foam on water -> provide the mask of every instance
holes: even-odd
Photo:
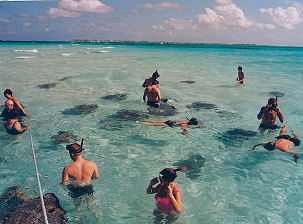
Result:
[[[81,215],[75,212],[73,203],[65,190],[60,187],[62,168],[71,161],[64,144],[54,144],[51,137],[57,135],[59,131],[65,131],[77,136],[78,142],[85,137],[85,146],[84,157],[97,163],[101,178],[94,181],[97,213],[102,215],[102,223],[153,223],[153,211],[155,207],[154,196],[145,194],[146,188],[151,178],[155,177],[164,168],[190,161],[198,155],[206,159],[198,166],[197,175],[180,172],[175,182],[181,188],[184,211],[179,218],[179,223],[303,223],[301,200],[303,193],[303,175],[302,162],[295,164],[291,156],[279,151],[269,152],[261,148],[253,152],[248,151],[253,144],[273,140],[278,131],[244,137],[236,135],[235,139],[228,135],[232,129],[258,132],[259,121],[256,116],[273,92],[281,94],[278,101],[289,129],[295,129],[299,136],[303,135],[302,77],[303,48],[256,47],[210,46],[186,47],[182,46],[114,45],[115,50],[107,54],[85,54],[89,48],[103,48],[110,43],[101,44],[37,43],[8,45],[1,43],[0,55],[0,89],[10,88],[31,116],[31,129],[34,140],[43,191],[56,193],[72,224],[74,217],[86,218],[85,223],[101,223],[83,206]],[[0,126],[0,170],[0,194],[8,187],[19,185],[27,185],[35,176],[28,131],[18,136],[9,136]],[[142,101],[143,90],[141,86],[146,77],[150,77],[157,68],[159,75],[161,97],[170,99],[169,103],[177,109],[175,115],[165,117],[151,113]],[[144,119],[153,121],[172,120],[186,120],[186,117],[196,117],[205,128],[189,128],[190,137],[183,136],[181,129],[177,128],[144,126],[136,123],[131,118],[118,116],[120,111],[127,111],[131,114],[138,114]],[[11,60],[17,55],[12,49],[39,49],[39,54],[29,60]],[[62,112],[83,104],[99,106],[93,112],[80,114],[64,113]],[[246,87],[235,87],[238,64],[243,67],[246,77]],[[39,88],[38,86],[55,83],[55,88]],[[68,52],[73,52],[73,57],[61,57]],[[120,95],[128,96],[119,100],[112,96]],[[302,145],[293,149],[298,152],[302,152]],[[208,109],[206,103],[217,107]],[[185,80],[194,81],[190,84],[181,82]],[[3,104],[6,99],[2,96]]]
[[[37,49],[34,49],[30,50],[14,50],[14,52],[23,52],[34,53],[38,53],[38,50]]]

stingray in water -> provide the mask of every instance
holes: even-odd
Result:
[[[91,113],[97,110],[98,106],[99,105],[93,104],[91,105],[79,105],[74,107],[70,109],[68,109],[62,112],[62,114],[67,115],[75,115],[86,114]]]
[[[64,131],[59,131],[58,134],[51,137],[53,143],[56,144],[69,143],[73,143],[77,141],[77,136],[74,135],[74,134]]]
[[[186,176],[191,179],[195,179],[199,177],[201,169],[204,165],[206,159],[202,156],[198,154],[194,155],[191,155],[188,159],[182,160],[179,161],[173,164],[174,166],[179,167],[186,167]]]
[[[195,102],[191,104],[186,106],[187,108],[192,109],[198,110],[203,109],[207,109],[205,110],[212,109],[217,109],[217,106],[214,104],[209,103],[205,102]]]
[[[101,98],[105,100],[118,101],[126,100],[127,98],[127,94],[113,94],[111,95],[107,95]]]
[[[281,92],[275,91],[270,91],[272,92],[268,92],[269,96],[276,97],[276,96],[279,97],[283,97],[285,94]]]
[[[218,137],[223,143],[228,145],[234,143],[241,143],[246,140],[247,140],[252,137],[254,137],[258,135],[258,132],[245,130],[244,129],[236,128],[227,131],[221,134],[222,135]]]
[[[180,82],[184,83],[191,84],[195,83],[195,81],[185,80]]]
[[[48,89],[56,87],[57,83],[50,83],[46,84],[38,85],[37,87],[41,89]]]
[[[119,110],[113,117],[119,120],[129,120],[134,121],[139,120],[143,120],[148,118],[148,115],[145,114],[137,111],[125,110]]]
[[[155,108],[151,107],[148,108],[149,114],[157,116],[172,116],[178,113],[175,107],[170,105],[166,103],[161,103],[159,108]]]
[[[41,201],[39,197],[35,192],[31,191],[26,188],[22,188],[17,186],[7,188],[0,198],[0,223],[15,224],[27,223],[36,224],[44,223],[44,218],[41,205]],[[53,193],[48,193],[43,196],[47,215],[49,223],[66,223],[68,220],[64,218],[66,211],[62,208],[58,199]],[[37,198],[30,197],[34,195]]]
[[[137,111],[125,110],[120,110],[114,115],[107,116],[107,118],[100,121],[100,128],[103,129],[110,131],[121,130],[119,129],[125,128],[130,126],[130,121],[134,124],[136,124],[132,121],[142,120],[140,121],[147,119],[148,117],[149,116],[145,114]]]

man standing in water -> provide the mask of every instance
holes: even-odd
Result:
[[[270,98],[267,105],[262,107],[257,117],[259,120],[262,119],[262,121],[259,127],[262,131],[266,130],[267,129],[275,129],[280,128],[279,126],[275,124],[277,115],[279,119],[282,124],[284,122],[284,118],[281,111],[277,106],[277,100],[273,98]]]
[[[99,178],[98,170],[95,162],[85,160],[82,156],[82,152],[84,149],[82,148],[83,144],[83,140],[82,138],[81,147],[78,143],[71,144],[66,146],[66,148],[69,152],[71,158],[74,162],[65,166],[62,174],[62,178],[61,185],[66,186],[69,191],[69,195],[74,199],[74,203],[76,207],[76,210],[79,210],[83,198],[85,198],[88,207],[91,211],[92,196],[94,192],[94,188],[91,183],[91,179],[95,179]],[[69,184],[69,179],[71,180]]]
[[[152,85],[151,85],[147,87],[146,88],[144,92],[143,99],[145,103],[146,101],[146,97],[148,98],[147,103],[147,105],[152,106],[150,107],[158,108],[160,107],[160,103],[161,99],[159,87],[158,89],[157,86],[156,82],[153,82]]]
[[[244,80],[245,76],[244,72],[242,71],[242,67],[240,66],[238,66],[238,76],[236,80],[238,84],[243,84],[244,85],[245,84]]]

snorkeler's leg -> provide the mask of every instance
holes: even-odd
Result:
[[[136,121],[136,123],[139,123],[144,125],[155,126],[163,126],[166,124],[163,122],[142,122]]]
[[[294,159],[294,161],[297,163],[300,156],[299,153],[297,153],[293,151],[286,149],[280,149],[281,151],[291,154],[295,155],[294,156],[295,161]]]
[[[82,202],[82,197],[77,197],[79,198],[74,198],[74,203],[76,210],[76,211],[80,211],[80,206]]]
[[[299,137],[294,130],[292,130],[292,134],[294,137],[294,139],[299,139]]]

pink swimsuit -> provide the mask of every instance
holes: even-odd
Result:
[[[176,211],[173,204],[172,203],[170,198],[169,197],[161,198],[159,195],[159,191],[155,196],[156,204],[159,210],[164,213],[172,213]],[[180,192],[180,194],[182,193],[178,190],[174,190],[173,192],[174,196],[177,192]]]

